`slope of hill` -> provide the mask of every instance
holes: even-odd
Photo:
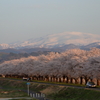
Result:
[[[77,48],[85,50],[91,50],[93,48],[100,48],[100,42],[96,42],[94,43],[93,43],[86,45],[81,46],[72,44],[67,44],[63,46],[59,47],[60,46],[56,46],[51,48],[30,48],[16,49],[10,49],[12,48],[6,49],[1,49],[0,52],[11,53],[17,53],[15,54],[22,53],[27,53],[36,52],[34,53],[41,52],[61,52],[71,49],[76,49]]]
[[[44,37],[35,39],[36,40],[32,39],[31,39],[22,43],[24,47],[25,46],[28,45],[26,46],[31,46],[31,45],[35,47],[44,47],[49,48],[57,46],[55,47],[61,47],[65,45],[71,44],[78,45],[85,45],[96,42],[100,42],[100,35],[95,35],[88,33],[74,32],[66,32],[57,34],[49,35],[48,35]]]
[[[85,50],[88,50],[94,47],[96,48],[100,48],[100,42],[94,42],[96,43],[92,43],[87,45],[83,47]]]
[[[44,52],[40,51],[36,51],[38,52],[34,52],[28,53],[30,52],[26,53],[15,53],[11,52],[11,53],[0,52],[0,63],[2,63],[2,62],[11,60],[15,59],[19,59],[25,57],[33,56],[46,55],[51,52],[47,51],[42,51]]]

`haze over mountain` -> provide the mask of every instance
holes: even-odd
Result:
[[[30,39],[26,41],[12,44],[0,44],[0,49],[14,48],[15,49],[31,48],[49,48],[62,47],[66,45],[72,44],[80,46],[87,45],[91,43],[95,43],[95,42],[99,44],[100,40],[100,35],[96,35],[89,33],[73,32],[63,32],[65,33],[61,33],[50,35],[46,35],[48,36],[41,37],[34,39]]]

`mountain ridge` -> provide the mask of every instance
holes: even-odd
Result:
[[[100,35],[96,35],[88,33],[74,32],[65,32],[63,33],[53,34],[38,38],[34,39],[30,39],[26,41],[12,44],[0,44],[0,49],[6,49],[10,48],[17,49],[34,48],[49,48],[62,47],[66,45],[68,45],[73,44],[79,46],[84,46],[88,45],[92,43],[99,43],[100,41]]]
[[[65,51],[69,49],[79,49],[86,50],[90,50],[95,47],[96,48],[100,48],[100,44],[99,46],[100,42],[95,42],[97,43],[93,43],[83,46],[85,45],[81,46],[80,46],[72,44],[65,45],[61,47],[57,46],[59,47],[47,48],[27,48],[15,49],[13,48],[1,49],[0,52],[11,53],[11,52],[14,53],[25,53],[38,52],[48,51],[49,52],[61,52]]]

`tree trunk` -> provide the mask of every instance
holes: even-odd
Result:
[[[80,76],[77,80],[76,78],[76,82],[77,84],[81,84],[81,79]]]
[[[82,85],[85,85],[86,83],[86,82],[85,78],[82,78]]]
[[[60,78],[57,78],[57,82],[60,82]]]
[[[97,85],[100,86],[100,79],[97,80]]]
[[[68,78],[68,83],[71,83],[71,78]]]
[[[61,77],[61,81],[62,83],[64,79],[62,78],[64,77]]]
[[[5,76],[7,75],[2,75],[3,78],[7,77]]]
[[[65,77],[64,81],[66,84],[68,80],[67,77]]]
[[[52,80],[50,76],[49,75],[49,80],[51,83]]]
[[[72,79],[72,83],[75,84],[76,82],[76,80],[74,79]]]
[[[95,78],[93,78],[92,81],[93,82],[97,85],[97,79]]]

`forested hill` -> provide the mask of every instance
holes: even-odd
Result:
[[[16,59],[19,59],[23,57],[36,56],[38,56],[42,54],[46,55],[50,52],[48,51],[36,51],[38,52],[25,53],[15,53],[9,52],[11,53],[0,52],[0,63],[1,63],[5,61]]]

